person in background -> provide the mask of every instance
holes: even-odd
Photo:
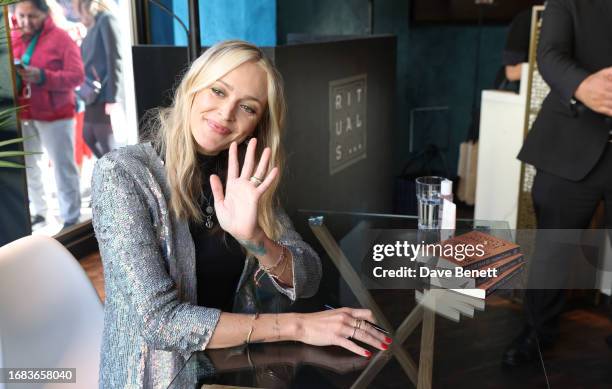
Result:
[[[610,37],[612,33],[612,2],[608,0],[548,0],[544,12],[537,60],[541,75],[551,88],[518,156],[519,160],[534,165],[537,170],[532,189],[532,195],[539,235],[553,230],[578,230],[587,229],[601,199],[605,202],[605,222],[607,229],[612,226],[612,49]],[[510,345],[504,353],[503,362],[508,365],[520,365],[538,360],[538,350],[552,345],[559,336],[559,321],[565,300],[562,281],[547,289],[535,289],[551,278],[563,281],[569,271],[568,258],[555,246],[550,246],[532,261],[530,272],[538,284],[525,291],[524,303],[526,322],[522,332]]]
[[[317,254],[303,241],[278,203],[276,193],[283,168],[281,132],[283,128],[286,106],[280,75],[260,49],[243,41],[225,41],[212,46],[193,63],[177,88],[171,108],[161,109],[155,127],[158,137],[154,142],[123,147],[107,154],[96,162],[92,184],[93,223],[104,268],[106,295],[100,378],[100,387],[165,388],[192,352],[209,348],[222,348],[257,342],[298,341],[314,345],[338,345],[364,357],[372,356],[364,344],[383,351],[392,341],[366,321],[373,321],[372,311],[365,309],[342,308],[307,314],[285,313],[290,302],[316,294],[321,276],[321,265]]]
[[[509,27],[504,48],[502,55],[502,67],[496,76],[495,87],[498,89],[508,90],[518,92],[519,90],[521,74],[521,64],[528,62],[529,54],[531,28],[532,8],[530,7],[517,14],[513,19]]]
[[[111,122],[111,116],[118,110],[122,110],[123,78],[118,22],[113,14],[115,8],[111,0],[72,0],[73,9],[79,16],[81,21],[87,28],[87,33],[81,44],[81,53],[87,80],[101,82],[100,92],[95,100],[86,106],[83,131],[83,138],[96,157],[100,158],[115,147],[116,143]]]
[[[56,0],[45,0],[50,10],[50,14],[55,22],[56,26],[66,31],[73,41],[80,47],[82,41],[87,32],[86,28],[82,23],[69,20],[71,12],[71,3],[69,0],[68,8],[64,7],[65,0],[61,4]],[[82,184],[83,184],[82,168],[84,159],[88,159],[92,158],[92,152],[85,143],[83,137],[83,124],[85,105],[81,99],[77,98],[76,104],[75,127],[75,161],[79,170]],[[82,201],[87,196],[88,188],[81,188],[81,193]]]
[[[24,143],[24,150],[38,152],[44,148],[52,159],[57,187],[60,215],[63,220],[63,228],[67,228],[75,224],[79,219],[81,202],[79,186],[79,176],[74,157],[75,96],[74,89],[84,81],[84,72],[78,48],[65,31],[57,27],[49,13],[49,8],[44,0],[25,0],[14,5],[14,16],[17,26],[11,33],[12,49],[16,64],[18,95],[17,102],[21,109],[19,113],[23,135],[27,138]],[[44,222],[47,210],[41,170],[38,164],[41,158],[40,154],[26,155],[28,193],[32,204],[32,225]]]

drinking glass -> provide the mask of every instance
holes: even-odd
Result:
[[[436,176],[424,176],[416,179],[416,193],[418,204],[418,228],[423,230],[438,229],[440,228],[440,216],[439,212],[442,201],[440,194],[441,187],[441,183],[444,178]]]

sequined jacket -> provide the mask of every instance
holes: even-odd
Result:
[[[187,221],[175,218],[168,210],[169,189],[163,162],[150,144],[144,143],[119,149],[106,155],[96,163],[92,183],[92,199],[93,223],[103,263],[105,283],[105,320],[101,353],[100,388],[165,388],[192,352],[205,349],[219,319],[220,310],[195,305],[197,296],[194,246]],[[321,275],[321,267],[319,257],[300,237],[283,211],[278,214],[285,231],[279,240],[292,252],[294,281],[293,288],[284,288],[266,276],[266,284],[255,288],[252,276],[257,266],[256,258],[248,255],[235,295],[234,312],[266,312],[282,310],[297,298],[313,296],[317,290]]]

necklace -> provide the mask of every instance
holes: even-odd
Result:
[[[214,205],[211,204],[210,200],[212,195],[208,197],[205,196],[206,204],[205,211],[205,215],[204,215],[206,219],[205,221],[205,225],[208,229],[212,229],[214,226],[213,216],[214,214]]]
[[[221,162],[218,156],[211,157],[200,155],[198,157],[202,173],[204,178],[204,182],[208,182],[210,174],[215,174],[219,175]],[[203,199],[205,200],[204,215],[205,220],[204,223],[205,227],[210,230],[215,226],[214,217],[215,212],[212,191],[208,192],[209,187],[205,186],[204,191],[209,193],[208,197],[203,194]]]

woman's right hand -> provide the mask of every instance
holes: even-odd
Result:
[[[244,242],[253,243],[263,232],[258,223],[258,201],[275,179],[279,169],[275,167],[268,171],[268,164],[271,152],[270,148],[266,147],[263,151],[258,163],[256,163],[256,150],[257,140],[253,137],[248,144],[244,163],[240,172],[237,142],[232,142],[229,149],[226,186],[225,190],[218,175],[210,175],[210,183],[214,199],[214,207],[217,218],[222,229],[227,232],[244,245]],[[256,176],[262,181],[256,184],[252,178]]]
[[[313,313],[298,315],[298,321],[297,340],[307,344],[319,346],[338,345],[362,356],[371,357],[371,352],[354,341],[356,340],[380,350],[388,349],[391,339],[366,322],[376,323],[372,313],[369,309],[340,308]]]

